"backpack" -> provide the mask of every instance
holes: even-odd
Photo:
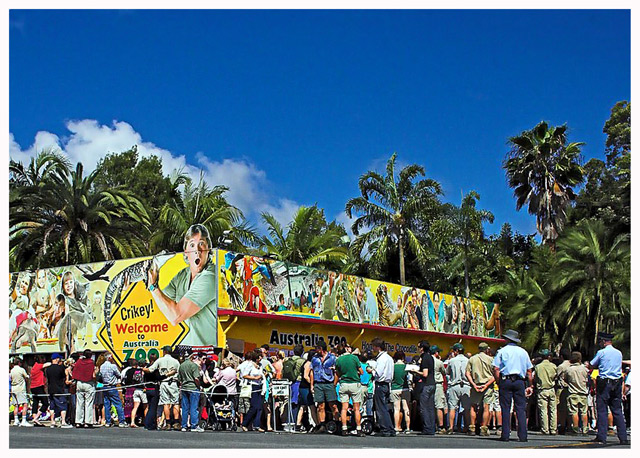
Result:
[[[296,355],[292,356],[294,357],[286,358],[283,363],[282,378],[288,380],[292,382],[296,382],[301,375],[302,367],[304,363],[304,359]]]

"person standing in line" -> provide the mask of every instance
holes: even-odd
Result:
[[[86,349],[73,367],[72,377],[76,381],[76,388],[77,404],[75,414],[75,422],[78,427],[93,428],[93,422],[95,390],[95,378],[97,369],[92,358],[92,350]]]
[[[371,372],[375,381],[374,398],[374,405],[380,430],[380,435],[384,437],[395,437],[396,433],[393,427],[391,417],[388,409],[390,398],[390,386],[393,379],[393,360],[389,354],[385,351],[386,346],[385,342],[380,338],[375,337],[371,343],[376,361],[375,368],[369,367],[367,370]]]
[[[434,360],[430,351],[431,347],[428,341],[422,341],[417,344],[420,350],[419,370],[414,372],[416,379],[416,392],[418,399],[419,412],[422,424],[420,435],[435,435],[435,398],[436,387],[434,365]]]
[[[518,331],[508,330],[501,336],[509,342],[498,351],[493,361],[494,371],[494,376],[499,382],[499,396],[502,415],[502,433],[499,440],[506,442],[510,440],[510,416],[512,400],[514,405],[518,426],[518,437],[520,442],[527,442],[526,401],[526,396],[530,396],[533,391],[533,383],[532,364],[529,356],[525,350],[517,345],[520,341]]]
[[[15,404],[14,417],[14,426],[31,427],[34,425],[27,421],[28,408],[27,391],[27,381],[29,380],[29,376],[23,367],[23,360],[19,357],[14,357],[14,366],[11,370],[10,374],[11,378],[11,395]],[[20,409],[22,412],[22,422],[19,422],[19,415]]]
[[[46,360],[44,355],[36,355],[35,362],[30,371],[30,389],[32,396],[32,407],[31,409],[34,423],[39,424],[39,422],[48,420],[47,405],[47,395],[45,390],[46,378],[45,380],[44,365]]]
[[[555,384],[557,373],[557,366],[551,362],[552,355],[549,349],[542,349],[539,353],[543,359],[539,364],[535,366],[535,377],[534,377],[537,394],[537,402],[541,431],[543,435],[557,435],[557,403],[555,389]]]
[[[472,356],[468,362],[465,376],[471,385],[470,396],[470,402],[471,406],[470,415],[470,425],[475,427],[478,410],[481,406],[483,411],[482,415],[480,431],[480,436],[489,436],[490,406],[494,398],[494,392],[493,387],[495,380],[493,372],[493,359],[489,354],[491,350],[487,343],[481,342],[478,346],[478,353]]]
[[[58,353],[52,354],[52,362],[45,364],[45,370],[48,383],[48,391],[50,399],[50,407],[53,412],[52,415],[51,428],[59,427],[64,428],[72,428],[72,425],[66,423],[67,401],[64,395],[65,374],[65,370],[62,364],[62,356]]]
[[[159,396],[157,384],[161,381],[158,369],[147,373],[143,367],[145,387],[145,393],[147,398],[148,406],[144,421],[144,426],[146,430],[157,430],[157,421],[158,415],[157,416]],[[155,352],[149,352],[149,365],[153,365],[158,359],[158,354]]]
[[[462,405],[465,426],[462,432],[475,434],[475,425],[470,425],[470,384],[466,377],[467,365],[469,361],[464,352],[464,346],[460,343],[456,343],[451,348],[454,356],[450,359],[446,370],[448,378],[449,412],[449,434],[454,433],[455,413]]]
[[[411,395],[408,377],[409,373],[406,368],[405,355],[404,351],[397,351],[392,358],[395,360],[393,380],[391,388],[391,398],[394,408],[394,417],[395,429],[397,433],[402,433],[401,422],[402,416],[404,415],[405,425],[405,434],[411,433],[410,422],[411,418],[410,411]]]
[[[621,445],[629,445],[626,427],[621,403],[622,393],[622,353],[612,345],[613,334],[601,332],[598,335],[598,343],[601,348],[590,362],[590,367],[598,368],[599,372],[596,382],[597,428],[596,438],[591,442],[606,444],[608,424],[608,409],[610,409]]]
[[[570,360],[570,351],[566,348],[562,348],[560,351],[560,358],[562,361],[557,365],[556,382],[556,396],[557,408],[558,434],[565,434],[568,428],[567,407],[567,403],[568,391],[566,383],[563,376],[563,372],[571,365]]]
[[[178,380],[181,384],[182,398],[181,406],[182,424],[181,432],[187,432],[189,429],[189,419],[190,421],[190,431],[195,432],[204,432],[204,429],[200,428],[198,424],[199,420],[199,414],[198,410],[200,394],[199,389],[200,365],[200,361],[196,353],[191,353],[179,367],[178,374]]]
[[[104,385],[104,398],[106,414],[106,422],[105,427],[112,427],[112,419],[110,414],[111,410],[111,405],[114,405],[116,409],[118,420],[118,427],[124,428],[128,427],[125,420],[123,407],[117,386],[121,379],[121,375],[119,369],[113,361],[113,354],[107,354],[105,363],[100,367],[100,372]],[[92,408],[90,412],[94,412]]]
[[[151,373],[158,369],[161,380],[159,390],[159,405],[163,406],[164,415],[166,422],[162,430],[180,430],[179,413],[179,390],[177,376],[180,364],[172,355],[172,347],[167,345],[162,348],[163,356],[148,367],[142,369],[146,373]],[[173,412],[173,419],[170,417]]]
[[[570,435],[575,435],[579,433],[586,435],[588,432],[588,423],[587,412],[588,404],[587,395],[588,397],[589,370],[582,363],[582,354],[579,352],[573,352],[570,359],[571,365],[562,374],[568,390],[567,405],[572,424],[572,428],[566,432]],[[580,418],[582,422],[582,430],[578,429]]]
[[[315,347],[316,353],[312,360],[313,376],[310,387],[314,400],[317,404],[317,412],[319,423],[311,433],[322,433],[326,432],[325,422],[326,420],[326,404],[328,404],[333,414],[333,418],[337,420],[340,417],[337,405],[337,394],[336,390],[337,378],[335,371],[336,356],[327,351],[327,346],[324,340],[319,340]]]
[[[623,399],[623,408],[625,416],[625,420],[628,428],[631,429],[630,419],[631,421],[631,416],[630,412],[631,408],[631,386],[630,371],[630,367],[625,368],[625,375],[624,379],[622,399]]]
[[[134,390],[132,395],[133,405],[131,412],[131,417],[130,427],[137,428],[136,422],[135,422],[139,407],[142,406],[143,412],[142,418],[146,416],[148,409],[148,400],[144,388],[144,374],[143,370],[144,364],[143,360],[140,361],[133,359],[129,370],[124,378],[126,386],[133,386]]]
[[[247,360],[251,362],[248,368],[244,372],[243,378],[248,381],[251,387],[251,402],[249,410],[243,417],[242,427],[243,431],[248,431],[249,427],[260,432],[264,432],[260,425],[263,403],[263,394],[265,390],[265,376],[264,372],[261,368],[259,362],[262,357],[259,351],[249,353]]]
[[[341,407],[341,417],[342,429],[341,434],[344,436],[348,435],[347,414],[350,399],[353,403],[353,410],[356,426],[356,435],[360,437],[365,436],[361,429],[361,421],[360,406],[362,402],[362,392],[360,382],[360,377],[362,370],[358,357],[348,352],[342,345],[339,350],[340,354],[336,361],[336,371],[340,382],[339,392]]]
[[[443,362],[442,362],[440,353],[442,349],[436,345],[432,345],[429,349],[434,361],[434,377],[436,386],[435,390],[434,401],[436,412],[438,434],[442,435],[447,433],[448,417],[448,404],[444,388],[444,382],[446,375],[446,370]]]

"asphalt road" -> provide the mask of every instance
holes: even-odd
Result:
[[[207,431],[203,433],[177,432],[150,432],[143,429],[98,428],[93,430],[73,429],[53,429],[45,427],[24,428],[10,426],[9,442],[10,448],[42,448],[46,449],[103,448],[217,448],[370,448],[476,448],[480,449],[507,448],[593,448],[593,445],[583,442],[581,438],[565,436],[545,436],[535,433],[530,433],[528,443],[519,443],[514,433],[511,441],[507,443],[498,441],[496,436],[485,438],[460,435],[427,437],[414,434],[406,435],[402,434],[394,438],[370,436],[362,438],[341,436],[282,433],[235,432],[219,432]],[[610,437],[606,447],[613,452],[630,446],[620,446],[616,437]],[[583,440],[594,438],[590,436]]]

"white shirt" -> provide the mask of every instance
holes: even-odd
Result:
[[[386,383],[390,383],[393,379],[394,369],[394,363],[392,357],[385,351],[381,351],[376,359],[376,365],[373,371],[374,378],[376,382]]]

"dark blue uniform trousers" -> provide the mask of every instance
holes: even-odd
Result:
[[[395,430],[392,423],[391,417],[388,410],[390,398],[390,387],[389,383],[376,383],[374,393],[374,404],[377,418],[380,429],[380,432],[395,435]]]
[[[527,434],[526,409],[525,384],[525,380],[520,380],[502,379],[499,385],[499,399],[502,415],[502,433],[501,437],[507,439],[510,437],[511,417],[511,403],[513,398],[514,408],[518,424],[518,438],[521,440],[527,440]]]
[[[608,407],[611,411],[614,424],[617,430],[617,434],[620,441],[627,441],[627,431],[621,403],[622,389],[622,379],[612,380],[614,379],[598,378],[596,382],[596,391],[597,395],[596,399],[597,413],[597,433],[596,438],[602,442],[606,442],[608,425]]]

